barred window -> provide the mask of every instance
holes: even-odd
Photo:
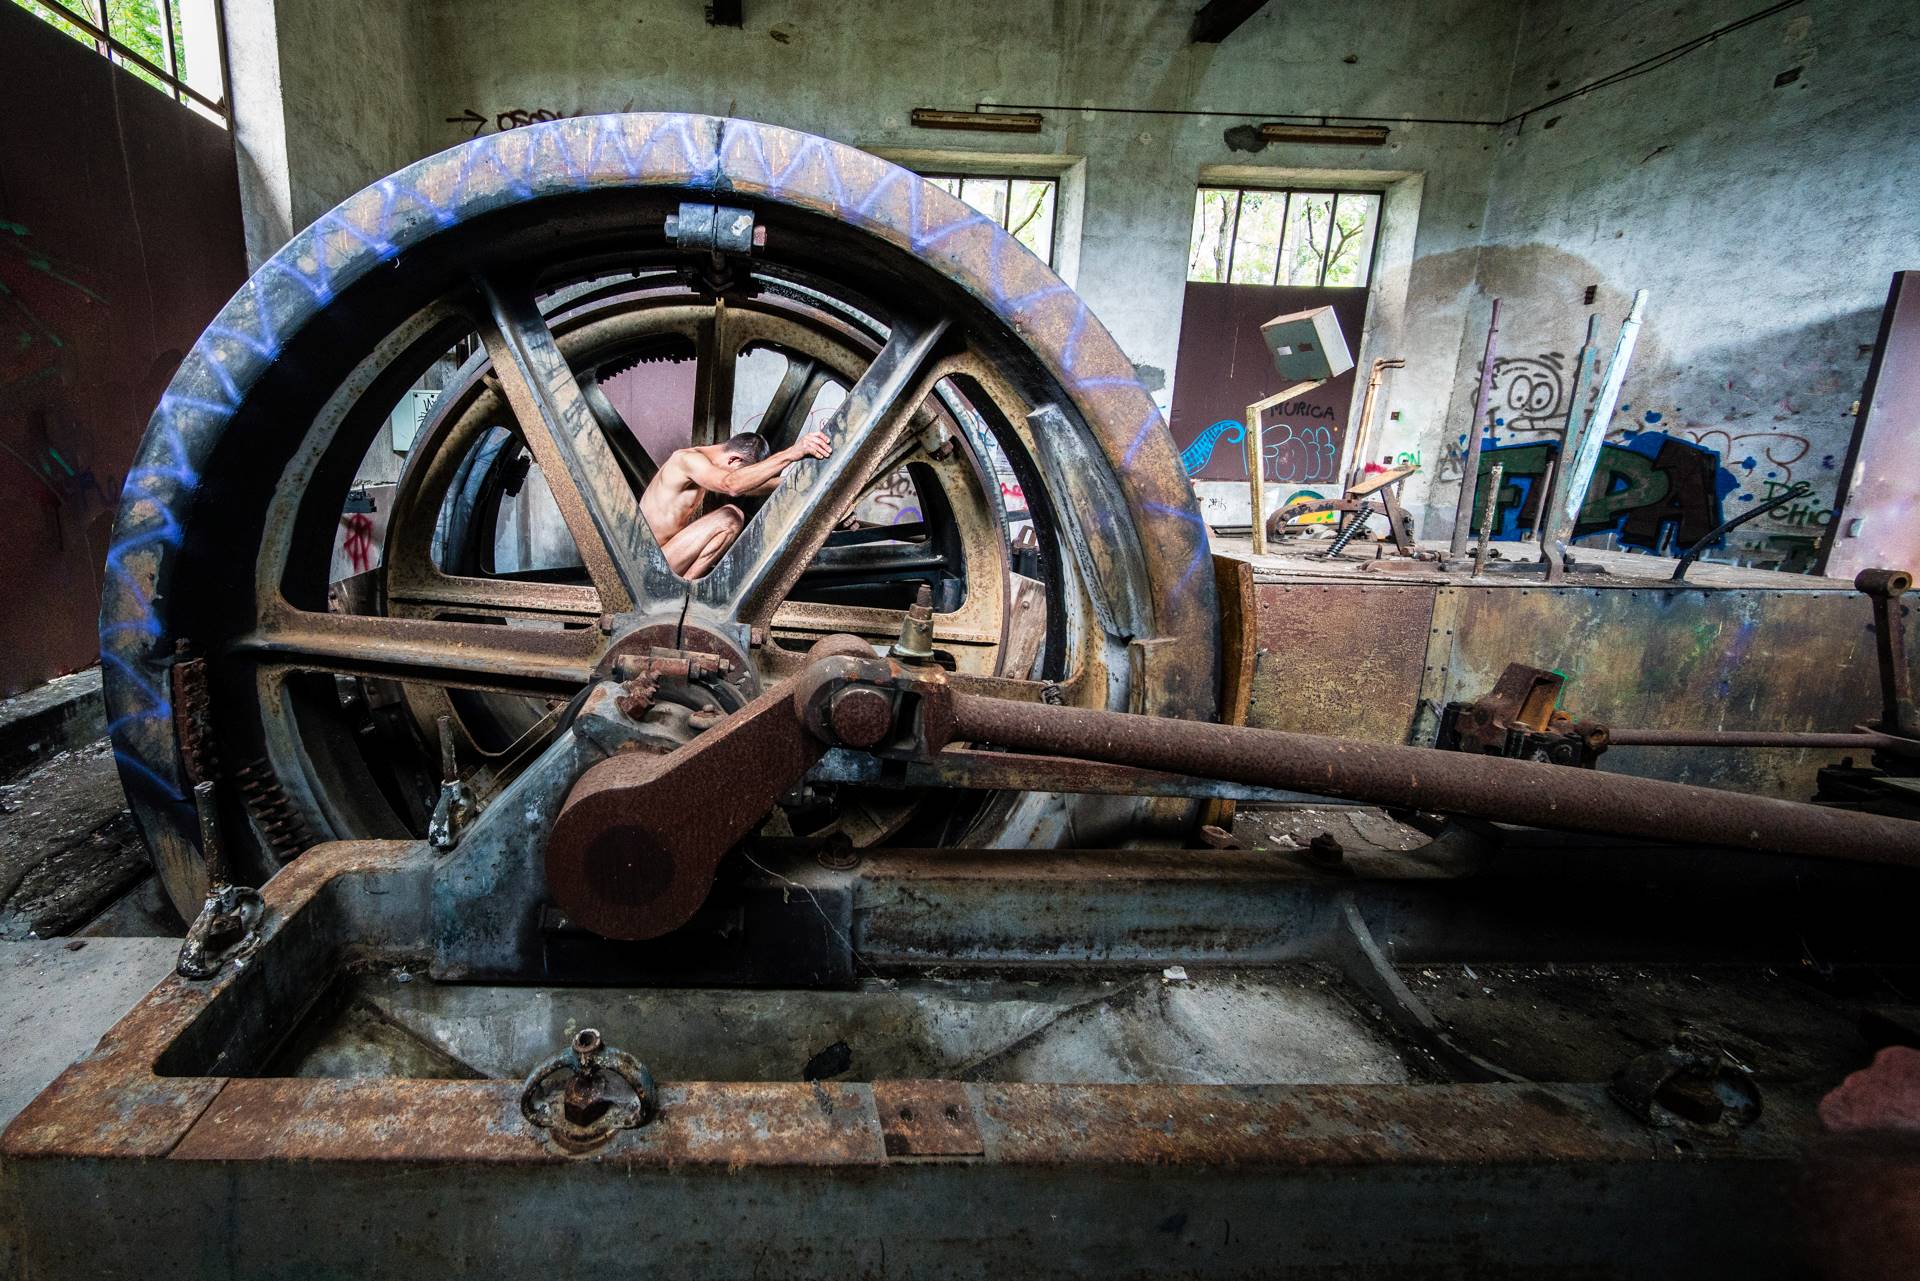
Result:
[[[1049,178],[936,174],[922,174],[927,181],[987,215],[1051,267],[1053,263],[1059,181]]]
[[[1204,187],[1197,191],[1187,277],[1189,282],[1363,288],[1369,283],[1382,199],[1379,193]]]
[[[229,118],[224,69],[224,18],[220,0],[14,0],[15,4],[95,50],[119,68],[225,128]]]

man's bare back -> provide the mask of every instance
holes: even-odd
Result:
[[[833,450],[824,432],[806,432],[792,447],[768,455],[765,439],[751,433],[738,434],[722,444],[684,448],[672,453],[642,494],[640,508],[674,573],[691,580],[705,575],[733,543],[746,522],[742,510],[730,502],[702,516],[701,511],[707,492],[732,497],[767,495],[778,487],[786,469],[802,457],[827,458]]]

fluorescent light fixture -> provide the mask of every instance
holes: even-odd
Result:
[[[1264,123],[1259,126],[1259,134],[1262,140],[1269,143],[1276,142],[1363,146],[1377,146],[1385,144],[1389,133],[1388,127],[1373,125],[1359,126],[1282,123]]]
[[[910,120],[913,126],[923,128],[1014,133],[1038,133],[1043,125],[1043,116],[1035,113],[949,111],[923,107],[911,109]]]

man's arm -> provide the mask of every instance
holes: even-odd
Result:
[[[795,445],[772,454],[758,462],[731,469],[720,466],[697,451],[687,451],[683,459],[689,478],[703,489],[733,497],[770,494],[780,484],[784,471],[793,463],[804,457],[826,458],[831,452],[831,446],[823,432],[811,432],[802,437]]]

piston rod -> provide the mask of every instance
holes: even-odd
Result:
[[[954,692],[950,704],[950,739],[1288,789],[1387,806],[1476,817],[1551,829],[1878,863],[1920,865],[1920,823],[1796,802],[1542,763],[1267,730],[1012,701]]]

